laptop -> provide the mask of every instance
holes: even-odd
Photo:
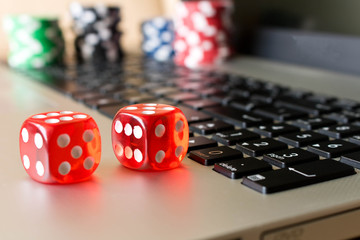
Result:
[[[246,4],[249,15],[239,13],[243,25],[239,50],[244,53],[222,65],[208,69],[192,70],[177,67],[170,63],[162,64],[137,56],[128,56],[122,65],[135,85],[130,94],[118,91],[117,103],[87,98],[95,92],[80,92],[74,79],[64,79],[67,72],[77,73],[80,78],[85,66],[67,66],[66,71],[57,68],[44,71],[15,71],[2,64],[0,70],[1,141],[0,145],[2,164],[0,175],[2,194],[1,200],[0,239],[234,239],[355,239],[360,237],[360,180],[358,159],[359,95],[360,78],[357,66],[359,39],[356,35],[356,24],[344,32],[318,12],[313,13],[298,1],[295,8],[286,5],[259,5],[241,0],[237,7],[240,12]],[[32,114],[55,110],[70,110],[90,114],[98,124],[102,138],[102,160],[91,180],[77,184],[63,185],[46,185],[31,180],[23,169],[18,149],[19,133],[22,122]],[[178,169],[159,172],[141,172],[128,169],[118,163],[111,146],[111,126],[113,114],[121,107],[138,102],[155,102],[168,103],[180,107],[188,118],[193,135],[190,139],[191,150]],[[235,149],[245,157],[269,165],[267,169],[241,175],[230,158],[213,159],[200,157],[202,151],[210,152],[212,148],[225,150]],[[325,11],[336,12],[349,11],[342,18],[351,18],[352,7],[344,0],[341,6],[327,2]],[[305,152],[320,159],[292,163],[283,159],[299,154]],[[258,135],[253,139],[229,141],[230,131]],[[89,73],[105,71],[112,76],[116,74],[110,65],[101,65],[85,70]],[[191,81],[180,88],[172,84],[180,77]],[[309,135],[321,137],[314,141],[301,141]],[[275,143],[286,148],[261,149]],[[263,93],[265,89],[278,93],[275,97]],[[259,17],[256,26],[251,25],[254,15]],[[187,94],[201,96],[194,99],[183,97]],[[235,95],[223,94],[235,89],[239,90]],[[227,127],[211,129],[220,122]],[[236,159],[248,167],[247,163],[237,155]],[[281,125],[287,132],[275,132]],[[197,87],[205,82],[209,89]],[[274,19],[266,22],[267,26],[262,25],[264,19]],[[141,76],[146,76],[149,82],[143,82]],[[216,143],[207,145],[199,140]],[[253,123],[254,119],[261,119],[257,125]],[[275,109],[285,109],[287,114]],[[221,85],[221,91],[214,90]]]

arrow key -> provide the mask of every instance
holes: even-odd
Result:
[[[339,139],[342,138],[348,137],[360,133],[360,127],[347,124],[342,124],[344,125],[336,125],[328,127],[324,127],[318,130],[319,133],[326,135],[330,137]]]
[[[287,149],[288,147],[286,144],[275,140],[271,138],[263,138],[259,139],[246,142],[236,144],[236,148],[246,154],[250,156],[255,157],[262,156],[262,155],[276,151]]]
[[[319,155],[320,156],[327,158],[334,158],[339,157],[344,154],[360,150],[360,146],[343,140],[330,140],[332,141],[327,141],[314,144],[308,146],[307,149],[309,151]]]

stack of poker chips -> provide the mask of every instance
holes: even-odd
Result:
[[[185,1],[179,2],[176,8],[177,16],[175,23],[176,32],[174,45],[175,51],[175,57],[174,59],[176,64],[192,68],[195,68],[200,66],[217,64],[222,62],[230,56],[232,52],[229,42],[231,29],[232,2],[227,0],[213,0],[211,1]]]
[[[9,48],[8,63],[11,67],[27,69],[39,68],[62,63],[64,52],[64,39],[57,19],[53,18],[38,17],[26,15],[16,15],[12,16],[6,16],[3,22],[3,26],[8,36],[9,42]]]
[[[167,61],[172,59],[174,54],[173,44],[174,36],[174,25],[172,20],[162,17],[157,17],[146,21],[142,24],[141,28],[143,36],[142,48],[145,55],[154,59],[158,61]]]
[[[118,24],[120,21],[120,9],[117,7],[109,7],[102,5],[97,5],[93,7],[85,7],[77,3],[70,4],[70,11],[74,21],[74,25],[73,28],[76,36],[75,41],[75,46],[77,57],[80,62],[85,61],[93,61],[97,62],[106,61],[114,62],[121,59],[123,53],[120,44],[121,33],[118,29]]]

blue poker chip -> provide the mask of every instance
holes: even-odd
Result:
[[[142,49],[145,55],[159,61],[167,61],[172,59],[174,55],[174,51],[173,44],[175,34],[174,31],[174,25],[172,20],[162,17],[157,17],[146,21],[141,24],[141,29],[143,36]]]

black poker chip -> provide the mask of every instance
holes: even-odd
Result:
[[[79,62],[86,62],[93,61],[97,62],[102,61],[107,61],[114,62],[122,59],[123,53],[120,43],[121,33],[118,28],[118,24],[121,20],[120,13],[120,8],[111,6],[97,5],[91,7],[83,6],[78,3],[74,3],[70,5],[70,12],[74,21],[73,30],[76,36],[75,39],[75,47],[77,58]]]

